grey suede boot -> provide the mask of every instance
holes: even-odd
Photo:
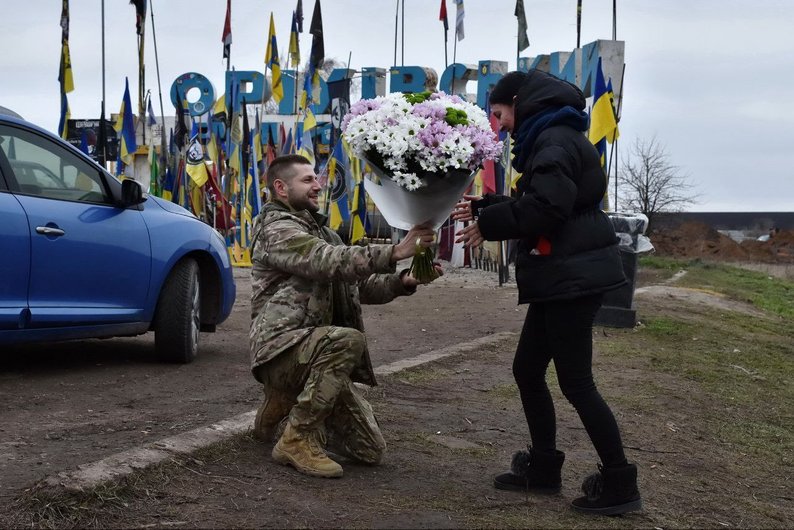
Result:
[[[541,493],[558,493],[561,488],[561,470],[565,457],[564,453],[560,451],[548,452],[540,452],[528,446],[528,450],[522,450],[515,453],[512,459],[510,471],[497,475],[494,479],[494,485],[497,489]]]

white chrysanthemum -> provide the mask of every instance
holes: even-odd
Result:
[[[445,172],[454,168],[476,169],[482,162],[487,153],[493,153],[498,144],[493,135],[486,113],[474,104],[443,94],[421,102],[423,110],[420,114],[435,116],[431,118],[413,114],[413,105],[401,93],[392,93],[375,99],[375,109],[369,110],[350,119],[345,126],[344,136],[356,156],[363,157],[376,152],[385,171],[401,186],[413,190],[427,184],[408,168],[421,168],[420,174]],[[449,108],[465,113],[467,124],[445,125],[434,130],[434,146],[428,147],[425,143],[429,139],[425,133],[420,139],[419,132],[426,128],[434,125],[434,121],[445,122],[445,117]],[[494,144],[483,147],[482,143],[489,135]],[[472,142],[475,138],[479,144],[476,150]]]
[[[406,175],[406,179],[404,187],[410,191],[413,191],[420,188],[426,184],[418,176],[414,174]]]

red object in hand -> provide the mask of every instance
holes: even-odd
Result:
[[[539,255],[551,255],[551,244],[549,240],[542,236],[540,236],[537,243],[536,248]]]

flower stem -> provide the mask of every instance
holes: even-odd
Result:
[[[432,249],[423,247],[417,245],[415,254],[411,263],[410,272],[413,277],[420,283],[424,284],[429,283],[439,277],[439,275],[433,263],[434,253]]]

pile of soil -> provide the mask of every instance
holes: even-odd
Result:
[[[739,243],[709,226],[699,222],[685,222],[673,228],[663,228],[654,230],[648,235],[658,255],[679,258],[696,258],[723,261],[752,261],[786,263],[794,263],[794,231],[781,231],[768,241],[760,241],[750,240]]]
[[[794,263],[794,230],[785,230],[777,233],[767,241],[748,240],[741,243],[742,248],[746,249],[751,256],[758,256],[757,260],[764,261]]]

